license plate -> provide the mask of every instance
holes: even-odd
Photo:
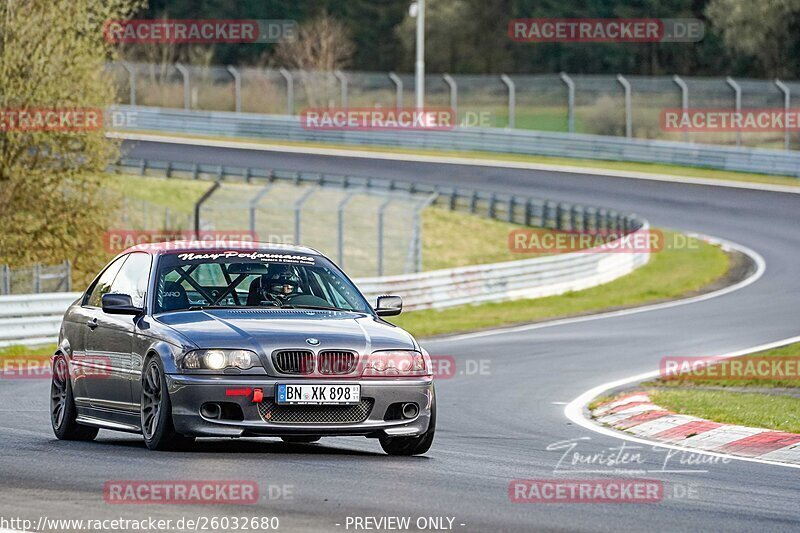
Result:
[[[288,404],[301,405],[305,404],[318,405],[340,405],[357,404],[360,400],[360,384],[337,384],[333,385],[313,384],[278,384],[275,397],[278,404]]]

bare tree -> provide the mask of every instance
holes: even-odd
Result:
[[[321,106],[336,93],[336,79],[329,73],[348,66],[355,51],[355,47],[345,26],[339,21],[327,14],[323,14],[299,26],[296,38],[282,40],[276,48],[273,58],[274,63],[281,67],[298,70],[309,106]]]

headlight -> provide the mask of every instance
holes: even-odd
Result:
[[[183,358],[182,368],[189,369],[221,370],[227,368],[236,368],[244,370],[249,369],[259,364],[258,356],[255,353],[248,350],[232,350],[213,349],[209,350],[198,350],[190,352]]]
[[[388,377],[411,376],[432,376],[431,367],[426,358],[422,353],[415,351],[382,351],[380,352],[375,352],[368,356],[362,372],[362,377]]]

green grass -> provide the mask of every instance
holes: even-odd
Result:
[[[675,388],[688,388],[700,386],[733,387],[789,388],[800,388],[800,378],[773,379],[769,374],[763,378],[734,379],[729,378],[725,379],[709,376],[707,371],[701,370],[695,375],[682,378],[673,377],[651,381],[643,384],[645,386],[651,386]],[[746,355],[735,359],[736,363],[741,361],[744,365],[749,360],[757,360],[767,358],[784,358],[793,360],[793,364],[800,365],[800,342],[781,347]],[[734,360],[730,359],[715,364],[729,368],[730,363]]]
[[[48,358],[54,353],[57,346],[56,344],[52,344],[34,348],[30,348],[22,346],[12,346],[4,348],[0,348],[0,362],[4,359],[21,360],[43,360]]]
[[[729,265],[728,256],[716,246],[698,242],[696,246],[680,250],[668,249],[652,255],[649,263],[623,278],[589,289],[551,297],[454,307],[440,310],[426,310],[407,312],[392,321],[415,335],[422,337],[497,327],[589,313],[611,308],[628,307],[681,296],[702,288],[725,274]],[[667,239],[671,238],[670,232],[665,232]]]
[[[107,180],[110,188],[128,199],[144,200],[153,204],[169,208],[177,213],[189,214],[193,212],[194,203],[213,185],[207,181],[197,181],[185,179],[168,179],[157,177],[147,177],[128,175],[107,174]]]
[[[456,157],[468,159],[479,159],[557,165],[648,173],[658,175],[721,180],[800,187],[800,179],[788,176],[779,176],[674,165],[610,161],[513,154],[501,154],[490,152],[443,151],[420,149],[407,149],[377,146],[358,146],[330,143],[313,143],[257,139],[242,137],[233,138],[229,137],[190,135],[169,132],[169,136],[178,137],[230,141],[243,141],[255,144],[293,146],[389,153]],[[136,133],[159,135],[164,135],[164,132],[144,131]]]
[[[423,230],[422,234],[423,250],[423,270],[435,270],[465,266],[527,259],[549,254],[529,254],[510,251],[508,243],[510,231],[524,226],[454,211],[441,207],[431,207],[422,212]]]
[[[800,433],[800,399],[791,397],[722,391],[678,390],[657,390],[650,392],[650,398],[654,403],[677,413],[689,415],[724,423],[756,427],[796,433]]]

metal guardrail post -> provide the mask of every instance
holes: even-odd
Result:
[[[625,112],[625,134],[626,138],[631,138],[633,130],[632,121],[632,95],[631,86],[628,80],[622,74],[617,74],[617,80],[622,86],[624,90]]]
[[[136,106],[136,75],[135,68],[125,61],[121,61],[120,63],[127,72],[129,77],[129,105]]]
[[[337,231],[338,241],[337,246],[338,266],[344,270],[344,210],[348,202],[355,196],[356,192],[350,192],[339,204],[337,208]]]
[[[378,213],[378,232],[377,237],[378,241],[377,260],[377,276],[384,276],[384,220],[386,210],[394,198],[389,197],[379,206]]]
[[[290,71],[282,67],[279,71],[284,78],[286,82],[287,92],[287,115],[294,115],[294,80],[293,76]]]
[[[568,89],[568,133],[575,133],[575,118],[574,114],[575,100],[575,86],[574,82],[569,75],[562,71],[559,75],[560,79],[564,82]]]
[[[226,66],[226,70],[230,73],[234,80],[234,92],[235,108],[235,112],[240,113],[241,111],[241,78],[240,74],[236,68],[230,65]]]
[[[396,90],[395,104],[396,108],[401,109],[403,108],[403,83],[401,78],[397,74],[393,72],[389,72],[388,76],[393,83],[395,84]]]
[[[191,94],[190,77],[190,73],[187,67],[180,63],[175,63],[175,67],[181,74],[183,79],[184,99],[184,109],[191,109]]]
[[[507,127],[512,129],[515,128],[516,100],[516,94],[515,85],[512,79],[505,74],[501,74],[501,79],[508,89],[508,120]]]
[[[450,106],[453,111],[454,118],[458,123],[458,88],[457,83],[453,77],[446,73],[441,76],[449,88],[449,94]]]
[[[41,263],[35,263],[32,270],[33,278],[32,283],[33,281],[33,293],[41,293]]]
[[[683,114],[685,115],[688,113],[689,97],[689,91],[688,86],[681,77],[677,75],[673,75],[672,79],[675,84],[680,88],[681,92],[681,105]],[[689,139],[688,132],[684,130],[684,141],[688,142]]]
[[[11,288],[10,269],[7,264],[2,266],[2,272],[3,276],[2,285],[3,294],[11,294]]]
[[[64,264],[65,270],[66,292],[72,292],[72,268],[70,260],[65,260]]]
[[[301,214],[302,206],[306,200],[318,190],[312,187],[301,196],[294,204],[294,240],[295,244],[301,244]]]
[[[221,175],[206,192],[202,195],[200,199],[196,202],[194,210],[194,224],[195,234],[199,235],[201,224],[200,214],[202,205],[205,201],[209,199],[213,193],[221,186],[222,178]]]
[[[340,83],[340,98],[342,107],[347,108],[348,106],[348,81],[346,75],[340,70],[334,71],[334,75]]]
[[[734,107],[737,117],[741,112],[741,88],[738,83],[737,84],[729,75],[726,79],[726,83],[733,89],[734,93]],[[737,127],[736,138],[736,143],[737,147],[741,145],[741,130]]]
[[[775,79],[774,83],[782,92],[784,96],[784,114],[785,112],[784,121],[784,149],[789,151],[790,145],[790,130],[787,121],[788,114],[790,109],[791,92],[789,87],[779,79]]]

